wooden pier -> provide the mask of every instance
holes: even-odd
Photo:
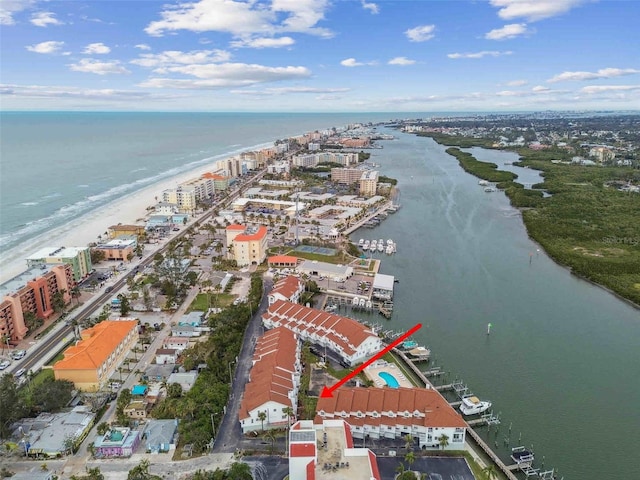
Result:
[[[490,423],[494,423],[499,420],[492,415],[488,415],[476,420],[468,421],[466,430],[467,434],[467,441],[471,438],[475,443],[495,464],[501,472],[505,475],[508,480],[519,480],[512,471],[512,466],[507,466],[493,451],[473,429],[471,425],[478,425]],[[446,385],[436,387],[432,385],[422,371],[419,370],[416,366],[403,352],[394,347],[393,352],[398,355],[420,380],[424,382],[425,387],[434,389],[439,392],[443,390],[454,390],[459,393],[468,391],[467,387],[460,382],[456,382]],[[442,399],[446,400],[441,393]]]

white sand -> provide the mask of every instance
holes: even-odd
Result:
[[[38,250],[45,247],[76,246],[85,246],[92,242],[97,242],[99,234],[103,237],[109,226],[119,224],[145,224],[140,219],[153,212],[147,212],[146,208],[156,204],[155,196],[160,199],[162,191],[176,186],[180,183],[200,176],[205,172],[213,170],[213,163],[178,175],[149,186],[141,190],[127,195],[104,206],[98,208],[62,226],[38,236],[24,243],[0,254],[0,283],[7,281],[27,269],[26,258]]]

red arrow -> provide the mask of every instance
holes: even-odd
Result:
[[[325,386],[322,391],[320,397],[325,398],[332,398],[332,392],[344,384],[353,377],[357,375],[373,362],[380,358],[413,334],[422,327],[422,324],[417,324],[410,330],[394,341],[381,351],[361,365],[337,383],[331,387]]]

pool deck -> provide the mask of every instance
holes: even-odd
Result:
[[[386,382],[379,376],[379,373],[385,372],[393,376],[397,381],[401,387],[406,387],[411,388],[413,385],[396,365],[392,363],[388,363],[384,360],[380,360],[371,364],[371,365],[364,369],[365,374],[369,380],[373,381],[375,386],[379,388],[382,388],[387,386]]]

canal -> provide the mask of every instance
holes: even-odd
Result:
[[[431,348],[437,364],[464,381],[482,399],[491,400],[502,421],[498,434],[479,430],[502,455],[519,443],[535,449],[538,467],[544,455],[545,470],[555,467],[566,480],[588,480],[637,478],[640,447],[640,311],[600,288],[577,278],[553,262],[529,239],[520,215],[501,191],[486,193],[477,178],[464,172],[453,157],[432,140],[390,130],[399,139],[383,143],[385,148],[374,152],[370,160],[380,165],[380,173],[399,180],[401,209],[374,229],[358,229],[351,238],[393,238],[399,251],[394,256],[374,255],[383,260],[381,272],[397,276],[393,317],[388,321],[381,316],[374,319],[392,330],[407,330],[420,321],[425,326],[413,338]],[[500,164],[517,160],[514,153],[473,150],[482,159]],[[491,335],[486,334],[488,322],[492,324]]]

